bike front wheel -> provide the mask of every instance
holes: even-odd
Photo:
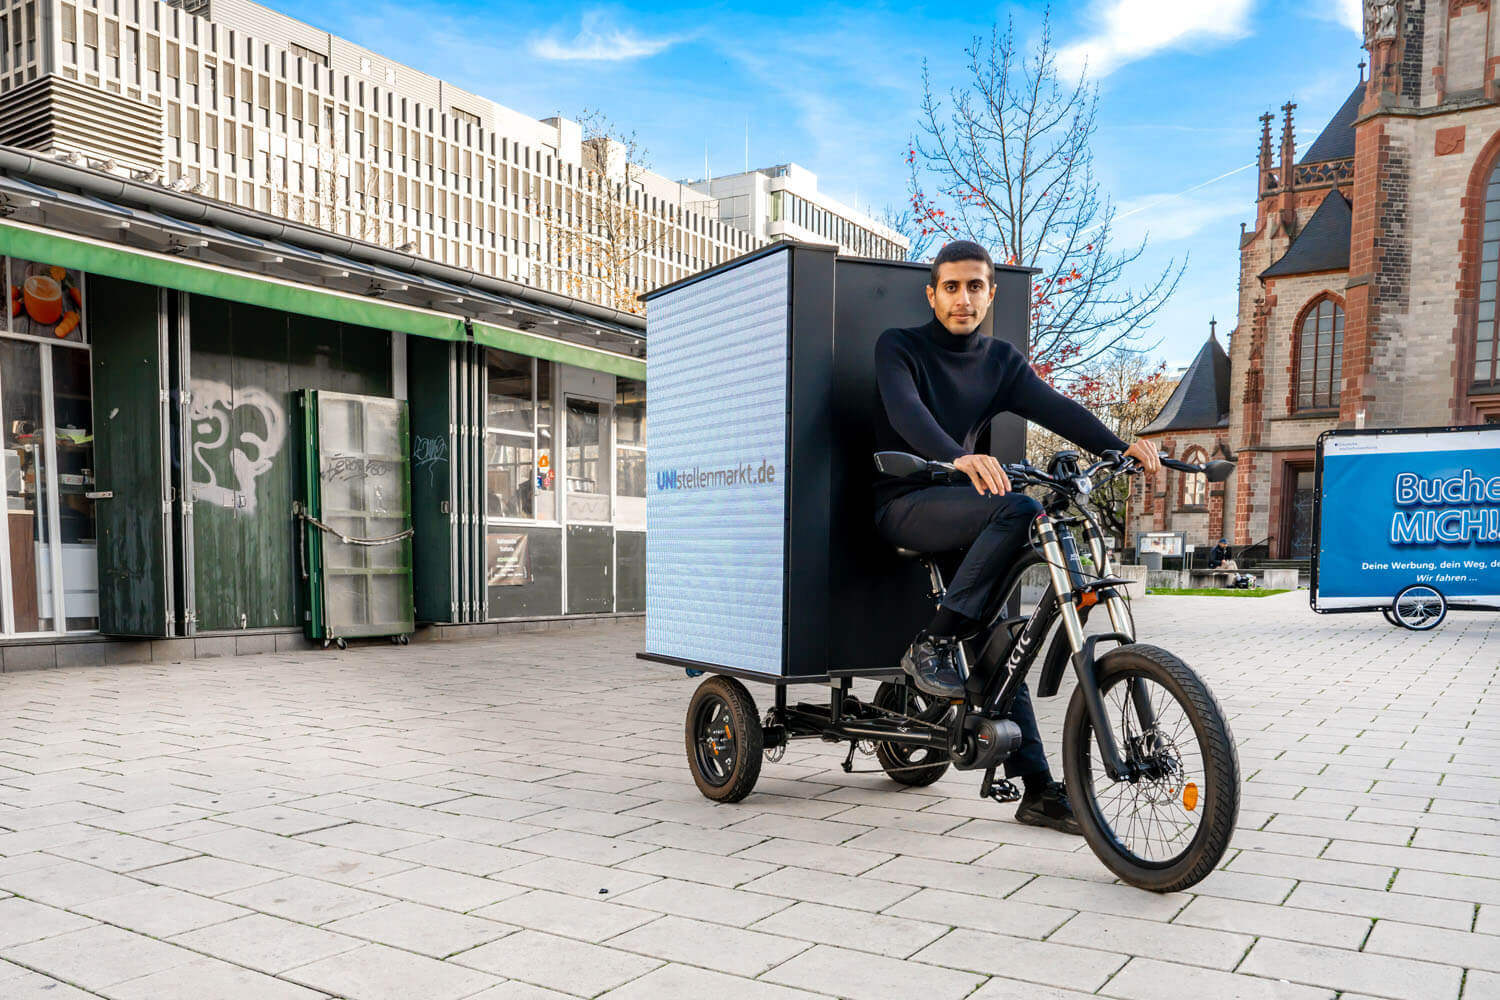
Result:
[[[1174,655],[1151,645],[1133,644],[1113,649],[1096,662],[1099,689],[1120,755],[1135,770],[1133,779],[1117,781],[1107,775],[1099,758],[1094,730],[1081,690],[1074,690],[1064,726],[1064,763],[1067,788],[1086,841],[1103,863],[1127,884],[1152,891],[1167,892],[1189,888],[1208,875],[1225,856],[1239,808],[1240,772],[1234,740],[1220,706],[1198,675]]]

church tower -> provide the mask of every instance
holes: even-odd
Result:
[[[1309,554],[1311,494],[1317,435],[1332,428],[1417,427],[1500,421],[1500,335],[1496,308],[1500,261],[1500,11],[1488,0],[1365,0],[1364,35],[1368,69],[1338,111],[1305,148],[1298,138],[1294,104],[1260,117],[1256,222],[1241,238],[1240,310],[1231,346],[1230,437],[1239,465],[1225,522],[1236,545],[1263,544],[1269,558],[1303,559]]]

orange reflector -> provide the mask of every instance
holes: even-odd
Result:
[[[1098,596],[1096,592],[1092,591],[1085,591],[1079,595],[1079,607],[1084,608],[1092,607],[1098,603]]]
[[[1194,783],[1188,783],[1183,790],[1182,800],[1185,809],[1189,811],[1193,811],[1198,803],[1198,786]]]
[[[732,739],[732,733],[729,725],[726,721],[725,728],[725,734],[727,739]]]

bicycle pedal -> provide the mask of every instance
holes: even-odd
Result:
[[[1000,778],[987,783],[986,787],[981,792],[982,797],[990,798],[999,803],[1008,803],[1018,801],[1022,798],[1022,793],[1013,782],[1004,778]]]

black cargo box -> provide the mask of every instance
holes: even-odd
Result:
[[[932,318],[925,296],[928,265],[842,257],[829,248],[780,243],[647,295],[648,418],[647,639],[643,658],[776,682],[820,681],[833,671],[886,669],[895,666],[906,643],[932,613],[925,573],[879,538],[873,524],[872,408],[875,404],[873,355],[876,339],[888,327],[920,325]],[[1025,353],[1032,270],[1002,266],[996,268],[997,298],[981,334],[1002,337]],[[1009,463],[1024,454],[1024,422],[1006,414],[992,426],[989,451]]]

